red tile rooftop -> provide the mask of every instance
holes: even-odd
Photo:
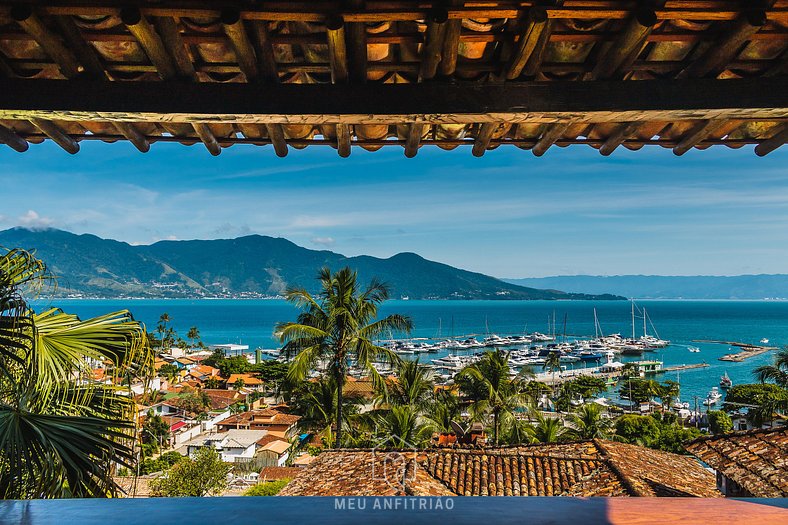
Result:
[[[603,440],[479,449],[432,449],[416,451],[344,450],[324,452],[282,491],[281,495],[335,496],[453,495],[478,496],[630,496],[671,497],[675,496],[720,497],[713,474],[702,467],[694,458]]]

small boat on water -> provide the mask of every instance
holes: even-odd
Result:
[[[706,398],[702,403],[707,406],[712,406],[717,404],[721,400],[723,396],[719,393],[718,387],[713,387],[709,393],[708,393]]]
[[[769,339],[767,338],[762,338],[760,341],[760,343],[764,344],[768,344],[769,343]]]
[[[697,347],[693,346],[688,346],[688,351],[692,353],[699,353],[700,351],[701,350]]]
[[[727,375],[726,371],[722,377],[721,377],[719,385],[722,389],[726,390],[732,387],[733,386],[731,378]]]

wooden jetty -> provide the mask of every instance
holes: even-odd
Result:
[[[688,370],[693,369],[705,368],[710,366],[709,364],[704,362],[705,363],[688,364],[672,366],[662,368],[654,372],[657,373],[664,373],[671,372]]]

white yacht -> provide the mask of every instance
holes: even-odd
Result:
[[[720,393],[718,387],[713,387],[709,393],[708,393],[706,398],[703,402],[704,405],[709,406],[715,405],[724,397]]]

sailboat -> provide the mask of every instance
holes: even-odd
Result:
[[[668,346],[671,342],[660,339],[656,329],[648,316],[645,306],[643,309],[643,336],[638,340],[647,348],[663,348]],[[655,335],[654,336],[647,334],[647,322],[651,324],[652,329]]]
[[[729,377],[726,371],[722,377],[721,376],[720,382],[719,384],[720,388],[727,390],[733,386],[732,381]]]

